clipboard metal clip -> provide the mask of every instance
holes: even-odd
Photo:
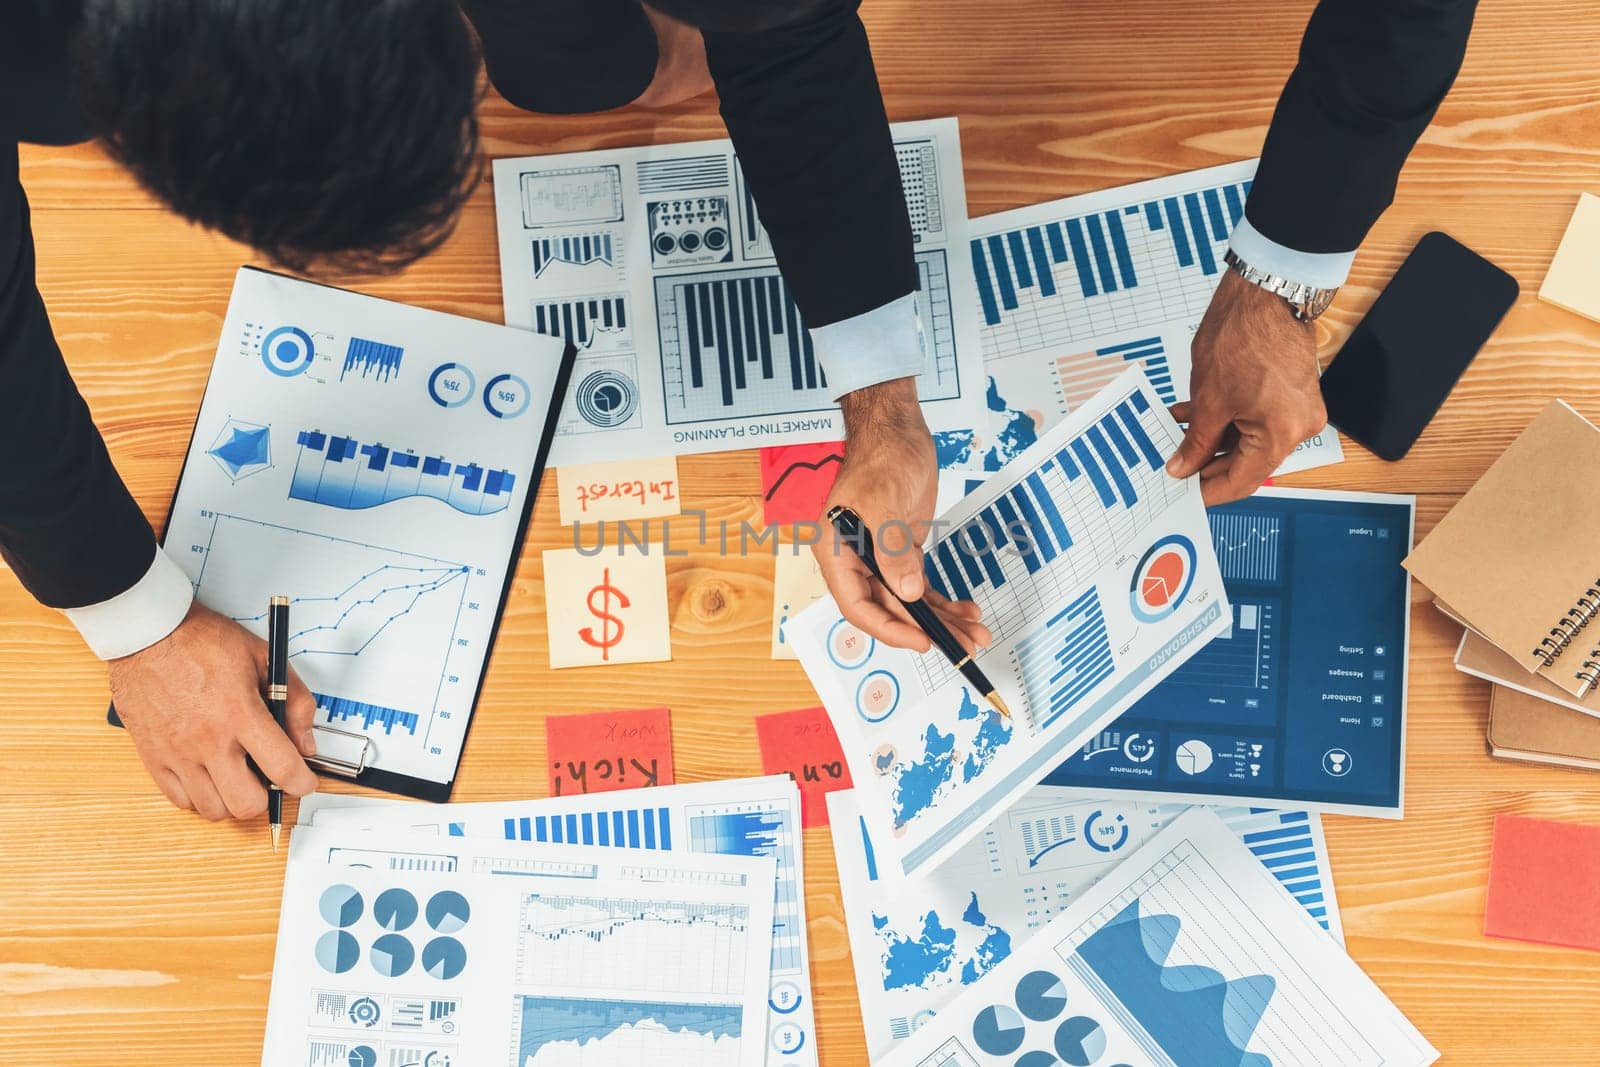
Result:
[[[313,733],[316,740],[317,755],[306,758],[307,764],[316,769],[341,777],[353,780],[366,770],[373,753],[373,744],[366,735],[329,726],[313,726]]]

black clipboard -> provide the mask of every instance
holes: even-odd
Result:
[[[455,766],[448,781],[438,782],[364,766],[352,774],[313,765],[319,772],[386,792],[434,802],[445,802],[450,798],[488,671],[488,662],[494,648],[526,537],[577,358],[577,347],[569,339],[563,351],[552,388],[551,401],[536,453],[504,583],[499,596],[484,653],[484,668],[480,673]],[[186,446],[184,463],[169,501],[168,522],[193,448],[196,425]],[[243,268],[275,275],[306,284],[321,284],[287,274],[247,266]],[[112,702],[105,713],[108,723],[119,728],[123,725]],[[357,295],[369,295],[341,287],[326,286]],[[158,541],[164,547],[167,531],[164,526]],[[204,392],[195,419],[204,406]],[[211,386],[208,373],[207,392]]]

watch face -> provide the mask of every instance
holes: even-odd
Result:
[[[1301,305],[1303,317],[1308,321],[1317,318],[1330,306],[1337,293],[1337,289],[1322,289],[1314,291],[1312,297]]]

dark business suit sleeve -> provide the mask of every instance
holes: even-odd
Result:
[[[917,286],[911,229],[893,144],[865,30],[852,0],[829,0],[789,26],[750,32],[705,32],[708,62],[721,99],[721,111],[783,274],[808,325],[816,328],[869,311],[913,291]]]
[[[0,458],[0,553],[36,599],[50,607],[73,608],[98,603],[130,589],[146,574],[156,554],[152,529],[115,470],[97,428],[64,363],[35,283],[35,261],[27,201],[19,180],[16,144],[0,144]]]
[[[1392,200],[1400,169],[1452,84],[1461,66],[1477,0],[1321,0],[1310,19],[1295,67],[1279,99],[1247,206],[1247,218],[1262,235],[1294,250],[1311,253],[1354,251]]]

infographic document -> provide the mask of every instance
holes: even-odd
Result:
[[[898,876],[920,874],[944,861],[1065,758],[1227,626],[1231,614],[1206,523],[1198,479],[1173,480],[1163,468],[1182,436],[1141,370],[1131,367],[938,519],[942,525],[924,550],[928,585],[949,598],[976,601],[995,639],[978,663],[1015,714],[1008,718],[995,711],[938,651],[919,654],[882,645],[842,618],[832,596],[816,602],[790,625],[790,641],[837,729],[862,809],[884,866]]]
[[[646,1061],[713,1067],[762,1067],[763,1059],[774,863],[770,858],[660,854],[645,865],[628,852],[596,847],[482,841],[300,826],[293,832],[284,889],[262,1067],[391,1067],[508,1064],[512,1067],[629,1067]]]
[[[494,178],[506,323],[569,339],[581,353],[551,459],[553,465],[842,440],[842,421],[807,329],[777,264],[760,212],[729,140],[722,140],[496,160]],[[985,377],[978,339],[977,292],[973,284],[957,121],[946,119],[894,124],[893,137],[913,232],[919,289],[916,300],[925,362],[917,383],[925,417],[935,429],[969,427],[982,417]]]
[[[436,808],[391,801],[317,794],[302,802],[300,818],[319,826],[390,830],[521,841],[594,844],[611,848],[772,857],[776,865],[767,1032],[768,1062],[772,1067],[804,1067],[818,1062],[806,923],[800,796],[792,777],[778,775],[599,794],[519,801],[454,804]]]
[[[1018,951],[946,1006],[882,1062],[897,1067],[984,1067],[1036,1063],[1234,1065],[1286,1067],[1424,1067],[1439,1054],[1214,813],[1198,807],[1181,816],[1087,890]]]
[[[971,426],[936,433],[941,467],[997,470],[1129,365],[1142,367],[1164,405],[1189,398],[1191,341],[1226,267],[1222,259],[1234,226],[1241,220],[1257,163],[1253,159],[1016,209],[972,220],[969,249],[980,306],[980,333],[987,374],[987,415]],[[1298,446],[1278,469],[1283,473],[1339,462],[1344,457],[1337,433],[1329,426]]]
[[[1085,799],[1058,788],[1039,785],[942,866],[918,880],[915,893],[905,893],[879,876],[875,853],[850,789],[828,795],[844,908],[869,1052],[877,1060],[1015,952],[1052,918],[1190,806],[1132,798]],[[1343,938],[1320,817],[1312,813],[1223,807],[1215,812],[1310,915],[1342,944]]]
[[[372,746],[365,783],[434,799],[449,796],[532,493],[536,490],[566,362],[561,341],[245,268],[239,271],[163,544],[193,581],[199,602],[264,637],[270,596],[290,597],[289,664],[317,696],[316,724],[365,734]]]

